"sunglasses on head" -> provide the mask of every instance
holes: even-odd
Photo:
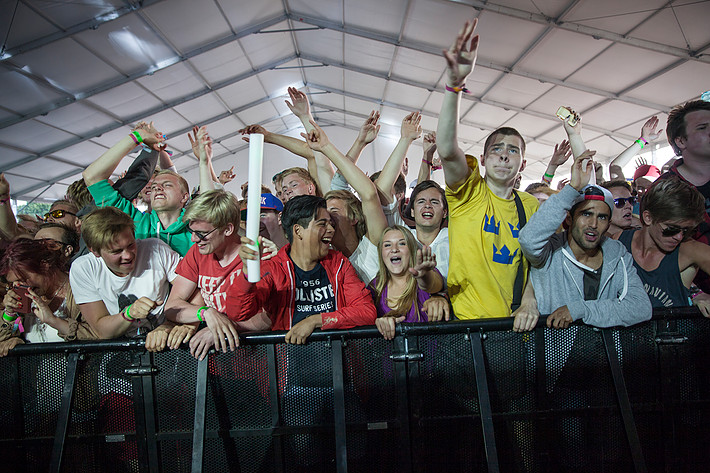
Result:
[[[626,198],[616,198],[614,199],[614,203],[616,208],[622,208],[624,207],[626,202],[633,206],[637,201],[637,199],[634,195],[630,197]]]
[[[44,216],[45,221],[51,217],[57,219],[59,219],[63,217],[68,214],[69,215],[76,216],[76,214],[65,210],[58,209],[46,213]]]
[[[188,231],[196,236],[200,241],[204,241],[207,240],[208,236],[216,230],[219,228],[214,228],[211,230],[207,232],[203,232],[191,229],[192,228],[188,227]]]
[[[665,227],[661,226],[661,232],[664,237],[671,237],[676,235],[681,232],[684,238],[688,232],[692,231],[694,227],[680,227],[669,225]]]

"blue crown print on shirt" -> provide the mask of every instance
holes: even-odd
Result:
[[[493,262],[495,262],[508,265],[512,264],[515,257],[517,255],[518,249],[511,255],[509,250],[506,245],[503,245],[502,248],[498,249],[494,243],[493,246],[494,251],[493,258]]]
[[[514,226],[512,224],[508,223],[508,225],[511,231],[513,238],[518,239],[519,231],[520,231],[517,226],[518,225]]]
[[[500,228],[500,222],[496,225],[495,215],[493,215],[489,218],[487,214],[483,216],[485,220],[483,228],[484,232],[492,233],[498,235]]]

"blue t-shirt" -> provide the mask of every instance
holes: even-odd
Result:
[[[294,264],[296,293],[295,302],[295,308],[291,326],[295,325],[309,316],[323,313],[335,311],[335,296],[332,284],[329,280],[325,268],[318,262],[315,267],[309,271],[304,271]]]

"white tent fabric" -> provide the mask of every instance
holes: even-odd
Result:
[[[72,1],[0,0],[0,169],[11,184],[13,198],[49,200],[60,198],[83,169],[142,120],[153,121],[168,137],[178,170],[193,184],[197,183],[197,163],[185,134],[194,124],[205,125],[216,142],[214,163],[217,171],[234,166],[238,178],[226,187],[236,192],[247,177],[247,147],[236,130],[255,122],[273,131],[296,136],[303,130],[284,104],[286,87],[297,86],[309,95],[314,116],[336,145],[346,152],[369,110],[380,110],[383,124],[379,139],[366,149],[359,164],[368,173],[381,168],[398,139],[400,121],[409,111],[421,110],[424,131],[435,130],[444,86],[442,48],[447,48],[465,19],[478,17],[481,38],[477,66],[466,87],[472,92],[463,99],[460,144],[466,152],[479,156],[486,134],[500,126],[516,126],[528,141],[525,180],[539,180],[555,145],[565,137],[559,121],[554,115],[559,105],[570,105],[582,114],[585,141],[604,164],[636,140],[645,120],[658,113],[664,128],[669,109],[710,89],[710,47],[710,2],[693,0],[504,0],[493,2],[470,0],[76,0]],[[273,173],[305,161],[267,144],[263,179],[268,186]],[[411,149],[408,182],[415,178],[421,155],[421,141]],[[126,158],[116,174],[129,166]]]

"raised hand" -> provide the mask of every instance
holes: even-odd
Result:
[[[3,196],[9,196],[10,192],[10,187],[9,183],[6,179],[4,173],[0,173],[0,197]]]
[[[594,172],[594,163],[592,158],[596,153],[596,151],[587,150],[577,158],[576,158],[573,164],[571,172],[570,185],[578,191],[580,192],[590,181],[592,172]]]
[[[412,112],[405,117],[402,122],[401,129],[401,137],[413,141],[420,137],[422,132],[422,128],[420,124],[421,120],[421,114],[418,112]]]
[[[380,125],[378,123],[380,117],[380,113],[373,110],[363,124],[360,129],[358,135],[357,140],[365,144],[368,144],[375,140],[378,134],[380,129]]]
[[[245,136],[241,137],[244,141],[249,142],[249,136],[247,135],[254,134],[260,134],[264,135],[264,139],[265,143],[270,133],[265,128],[260,125],[249,125],[244,128],[237,131]]]
[[[199,152],[198,156],[200,160],[207,159],[209,162],[212,158],[212,140],[207,131],[206,126],[202,126],[198,131],[197,135],[198,151]]]
[[[317,125],[313,119],[310,119],[310,124],[314,127],[312,131],[308,133],[301,133],[301,135],[306,141],[306,142],[311,149],[315,151],[321,151],[330,143],[328,138],[324,131]]]
[[[133,131],[138,131],[142,138],[143,143],[147,146],[157,151],[161,151],[161,145],[166,139],[165,135],[156,129],[152,120],[150,123],[140,122],[134,127]]]
[[[432,161],[434,154],[436,150],[436,135],[435,131],[430,133],[426,133],[423,138],[423,145],[424,155],[428,161]]]
[[[635,162],[637,168],[648,164],[648,163],[644,157],[638,157]]]
[[[571,157],[572,153],[570,142],[564,139],[563,141],[555,146],[554,151],[552,157],[550,161],[550,165],[559,166],[563,164]]]
[[[234,170],[234,166],[232,166],[229,170],[225,170],[221,171],[219,176],[218,179],[220,183],[220,184],[224,185],[227,183],[232,181],[236,176],[237,175],[233,172]]]
[[[433,252],[430,246],[426,245],[421,249],[417,250],[415,266],[409,269],[410,273],[416,278],[421,278],[425,276],[426,272],[433,270],[436,266],[436,256]]]
[[[197,136],[200,128],[197,126],[193,126],[192,131],[192,136],[189,131],[188,134],[188,138],[190,142],[192,150],[194,155],[199,159],[199,147],[198,138]]]
[[[565,179],[561,179],[558,183],[557,188],[558,191],[563,189],[570,181],[571,180],[567,178],[563,178]]]
[[[641,132],[641,138],[649,143],[658,139],[663,131],[663,129],[656,131],[659,121],[658,117],[654,115],[646,121],[642,127]]]
[[[570,125],[569,119],[564,120],[563,123],[564,128],[568,136],[573,135],[580,135],[582,130],[581,121],[581,116],[571,107],[567,106],[566,108],[572,113],[576,121],[575,125]]]
[[[310,106],[306,94],[293,87],[289,87],[288,92],[291,102],[287,100],[285,102],[291,112],[299,118],[305,118],[310,117]]]
[[[473,21],[467,21],[464,26],[460,31],[450,49],[442,51],[447,63],[447,85],[454,87],[458,87],[463,86],[468,76],[472,71],[475,63],[479,41],[479,36],[474,34],[478,19],[473,19]]]

